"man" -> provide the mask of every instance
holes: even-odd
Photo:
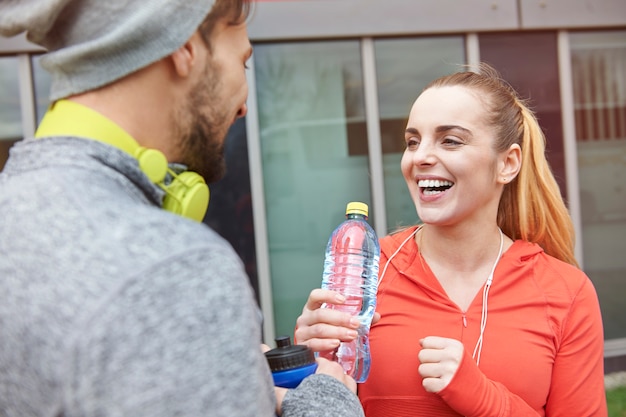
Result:
[[[4,0],[0,5],[0,33],[9,37],[26,31],[29,40],[49,50],[41,64],[52,73],[51,105],[34,136],[14,145],[0,180],[0,416],[272,416],[276,411],[284,416],[362,415],[354,380],[343,375],[338,364],[320,360],[318,371],[292,390],[275,389],[261,347],[260,316],[242,265],[232,248],[201,222],[209,196],[206,184],[223,175],[223,144],[230,125],[246,113],[245,63],[252,53],[245,26],[250,6],[246,0]]]

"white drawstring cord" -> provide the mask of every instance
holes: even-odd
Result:
[[[502,231],[499,227],[500,237],[500,245],[499,252],[483,289],[482,306],[481,314],[480,333],[479,337],[472,356],[476,361],[477,365],[479,365],[482,349],[484,332],[486,327],[488,308],[488,295],[493,279],[496,267],[503,253],[504,243],[504,236]],[[424,226],[421,225],[405,239],[394,253],[388,259],[382,271],[379,281],[379,286],[382,281],[391,260],[399,253],[402,248],[410,239],[414,237],[419,230]]]
[[[483,342],[483,338],[487,320],[488,306],[488,293],[492,283],[495,270],[503,252],[504,240],[503,232],[499,228],[500,234],[500,247],[498,255],[483,289],[483,294],[480,329],[480,334],[472,356],[476,361],[477,365],[479,365]]]
[[[379,286],[383,279],[388,266],[391,260],[399,253],[402,248],[410,239],[414,237],[419,230],[424,226],[422,225],[421,225],[417,227],[415,231],[410,234],[401,244],[395,252],[390,256],[385,265],[381,273],[378,284]]]

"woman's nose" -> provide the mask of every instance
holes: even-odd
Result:
[[[413,163],[417,165],[429,165],[433,164],[436,160],[435,150],[433,144],[426,140],[422,140],[422,141],[413,154]]]

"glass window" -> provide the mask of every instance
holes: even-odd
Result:
[[[481,33],[479,37],[480,59],[490,64],[499,71],[505,81],[511,84],[521,97],[527,100],[530,107],[535,113],[546,138],[546,154],[552,170],[565,200],[567,201],[564,146],[561,111],[561,92],[560,94],[557,40],[557,31],[528,31],[530,32],[490,33]]]
[[[593,281],[598,292],[602,309],[605,329],[605,337],[609,339],[626,337],[626,305],[623,298],[626,293],[626,258],[624,248],[624,238],[626,231],[626,31],[612,32],[598,32],[572,33],[570,38],[575,115],[582,222],[583,263],[585,271]]]
[[[254,55],[260,130],[260,141],[266,204],[269,252],[276,334],[292,335],[296,318],[300,313],[310,290],[321,285],[324,250],[331,232],[345,217],[346,204],[350,201],[362,201],[371,205],[370,185],[368,175],[367,138],[364,127],[364,99],[359,41],[329,41],[255,45]]]
[[[426,85],[435,78],[461,70],[465,63],[464,38],[460,36],[446,37],[400,39],[383,39],[375,41],[375,56],[383,159],[384,181],[388,230],[393,231],[399,227],[415,224],[418,220],[416,209],[410,197],[400,169],[400,162],[404,149],[404,133],[409,113],[413,103]]]
[[[209,185],[210,189],[210,202],[204,222],[211,227],[231,244],[242,260],[258,301],[258,282],[256,266],[256,260],[250,179],[248,160],[247,132],[244,117],[237,120],[229,130],[225,143],[225,153],[226,173],[222,179]]]
[[[32,63],[35,95],[37,124],[39,124],[45,113],[49,104],[49,98],[51,83],[51,76],[49,72],[41,67],[40,60],[42,55],[37,55],[32,57]]]
[[[22,138],[23,134],[21,118],[19,83],[18,73],[19,69],[18,61],[16,57],[0,57],[0,91],[3,91],[0,95],[0,170],[4,167],[10,146],[16,141]]]

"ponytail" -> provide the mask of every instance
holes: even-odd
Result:
[[[572,221],[561,195],[559,187],[545,157],[545,138],[534,115],[521,101],[516,99],[516,104],[520,107],[523,130],[521,147],[522,151],[522,165],[516,179],[505,187],[498,211],[498,224],[509,237],[536,243],[543,248],[546,253],[572,265],[578,266],[574,253],[575,234]]]

